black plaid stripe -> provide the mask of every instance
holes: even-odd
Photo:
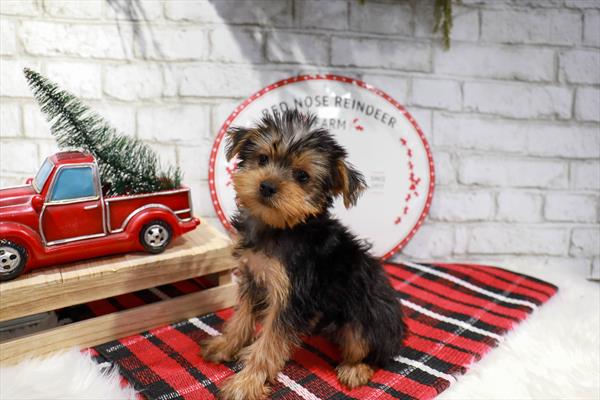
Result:
[[[397,296],[402,299],[407,300],[411,302],[438,314],[460,321],[467,323],[472,326],[479,329],[485,330],[485,331],[500,335],[506,333],[507,330],[498,326],[489,324],[478,319],[474,319],[474,317],[470,315],[448,310],[442,307],[402,292],[397,292]]]
[[[481,359],[481,355],[477,353],[467,349],[461,347],[451,343],[449,343],[430,337],[417,334],[418,333],[411,332],[411,335],[418,337],[425,340],[433,342],[437,344],[440,344],[458,351],[469,354],[470,356],[474,357],[475,360],[479,360]]]
[[[97,352],[90,357],[98,364],[109,363],[109,364],[113,365],[113,363],[103,355]]]
[[[400,400],[414,400],[415,398],[406,394],[400,392],[394,389],[389,386],[379,383],[370,381],[367,385],[368,386],[375,389],[388,394]]]
[[[355,400],[343,394],[334,389],[326,382],[321,379],[316,375],[293,360],[287,362],[282,373],[293,381],[298,384],[317,397],[326,400],[330,399],[349,400]],[[272,393],[269,399],[298,399],[303,400],[303,398],[278,380],[272,389]]]
[[[533,311],[528,307],[527,306],[515,304],[503,301],[479,292],[470,289],[460,284],[449,281],[442,277],[404,265],[403,264],[402,268],[429,280],[448,287],[456,291],[464,293],[471,296],[480,298],[487,301],[497,303],[507,308],[511,308],[523,311],[529,313]]]
[[[537,305],[542,305],[541,301],[535,298],[522,294],[511,291],[511,286],[519,286],[519,282],[524,280],[523,276],[519,277],[519,281],[512,282],[511,282],[503,289],[498,288],[487,283],[475,276],[469,275],[463,272],[442,267],[442,266],[430,264],[421,264],[438,271],[443,272],[470,283],[482,289],[484,289],[490,292],[517,300],[528,301]]]
[[[484,310],[489,313],[496,316],[511,320],[515,322],[519,322],[520,320],[513,316],[507,315],[497,311],[490,310],[482,306],[466,300],[457,299],[456,297],[450,297],[438,292],[431,290],[424,285],[418,284],[413,281],[406,281],[400,277],[391,273],[387,274],[394,280],[402,282],[407,285],[412,286],[419,289],[443,299],[467,306]],[[422,277],[426,279],[423,275]]]
[[[450,375],[457,372],[463,374],[466,372],[466,367],[464,366],[445,361],[437,357],[433,354],[423,352],[412,348],[408,346],[401,351],[400,356],[423,363],[423,364],[436,370]]]
[[[169,398],[177,400],[183,399],[176,391],[147,365],[141,361],[124,345],[119,341],[112,341],[94,348],[107,359],[119,365],[119,373],[125,377],[133,386],[139,392],[149,399],[156,399],[166,395],[174,396]]]
[[[498,275],[498,273],[494,273],[494,271],[502,271],[518,277],[522,277],[524,279],[520,283],[520,285],[529,289],[534,290],[544,295],[548,298],[552,297],[558,289],[558,286],[529,275],[518,273],[505,268],[494,266],[488,266],[464,264],[460,264],[461,266],[472,269],[475,271],[482,272],[486,274],[491,275],[498,279],[502,280],[508,283],[513,283],[513,281]],[[537,284],[545,288],[545,290],[533,287],[532,282]]]
[[[286,363],[285,369],[286,374],[289,378],[303,386],[307,383],[309,379],[314,378],[309,371],[301,367],[291,360]],[[292,391],[292,390],[284,385],[277,379],[272,385],[270,399],[301,399],[303,398]]]
[[[215,384],[195,366],[193,365],[178,352],[158,337],[149,332],[146,335],[148,341],[153,344],[169,357],[176,361],[184,369],[197,381],[203,383],[203,386],[209,390],[215,397],[219,391]]]
[[[211,336],[203,330],[197,327],[188,320],[174,325],[172,327],[185,335],[200,346],[201,342]],[[216,330],[220,331],[225,321],[215,314],[209,314],[198,319]],[[241,363],[233,362],[222,363],[235,373],[240,371],[242,367]]]
[[[394,373],[402,376],[407,377],[415,381],[425,385],[432,386],[438,378],[437,377],[419,369],[399,361],[391,361],[386,367],[387,370]]]
[[[495,347],[497,344],[497,340],[493,338],[468,330],[458,327],[455,325],[427,316],[409,308],[405,307],[405,313],[408,317],[428,326],[459,336],[484,344],[490,347]]]

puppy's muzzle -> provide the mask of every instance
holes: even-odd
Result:
[[[276,194],[277,190],[276,186],[270,182],[266,181],[264,181],[260,183],[259,189],[260,193],[263,198],[268,199],[272,197],[272,196]]]

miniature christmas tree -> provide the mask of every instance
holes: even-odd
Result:
[[[107,195],[118,195],[155,192],[161,190],[173,189],[180,186],[181,174],[178,168],[169,167],[165,170],[161,170],[158,158],[154,151],[140,140],[120,134],[105,120],[82,103],[73,95],[65,91],[38,73],[26,68],[24,73],[36,99],[51,125],[51,130],[61,149],[75,149],[87,151],[96,158],[99,168],[100,178]]]

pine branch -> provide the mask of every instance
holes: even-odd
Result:
[[[441,29],[443,43],[446,50],[450,49],[450,43],[451,41],[450,36],[453,24],[452,5],[452,0],[433,0],[434,4],[433,13],[434,11],[434,23],[433,32],[436,33]],[[419,0],[409,0],[414,12],[416,5]],[[366,0],[357,0],[358,4],[365,5]],[[453,0],[460,5],[461,0]]]
[[[453,23],[452,8],[452,0],[435,0],[434,7],[434,22],[435,20],[433,31],[436,32],[441,28],[443,39],[444,46],[447,51],[450,47],[450,35],[452,28]]]
[[[119,195],[151,192],[176,188],[181,185],[181,171],[177,168],[168,167],[164,172],[160,169],[158,157],[151,148],[138,139],[118,134],[110,124],[83,104],[73,95],[65,91],[38,73],[26,68],[24,72],[29,85],[33,91],[35,97],[51,125],[51,131],[60,148],[85,150],[92,154],[97,160],[101,180],[108,195]]]

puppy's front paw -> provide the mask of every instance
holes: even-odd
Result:
[[[220,363],[234,360],[237,350],[229,342],[225,336],[221,335],[213,337],[207,339],[201,343],[201,355],[205,360],[216,363]]]
[[[229,379],[221,389],[219,397],[222,400],[261,400],[266,399],[269,393],[269,389],[265,382],[256,376],[243,371]]]
[[[341,384],[351,389],[367,384],[369,380],[373,374],[373,370],[367,365],[363,363],[358,364],[343,364],[339,365],[336,369],[338,378]]]

